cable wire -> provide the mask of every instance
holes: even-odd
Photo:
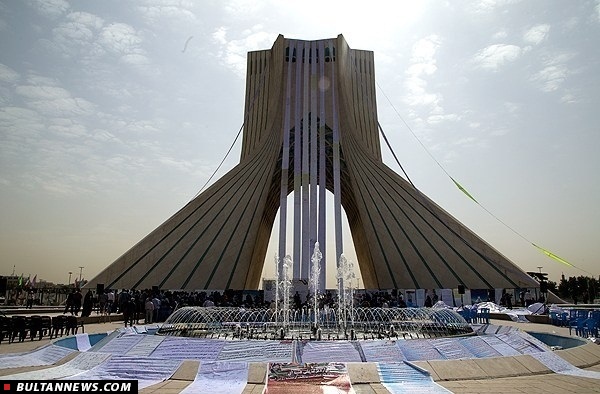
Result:
[[[562,258],[536,244],[511,227],[495,215],[478,201],[464,188],[454,179],[440,163],[431,153],[417,136],[395,107],[392,102],[380,86],[376,80],[376,84],[380,91],[386,99],[396,114],[405,126],[424,150],[430,157],[452,181],[461,191],[481,207],[486,212],[496,220],[519,237],[536,248],[549,257],[566,265],[580,270],[593,276],[593,274],[583,269],[576,266]],[[382,134],[389,147],[389,143],[382,130]]]
[[[206,182],[202,187],[196,194],[192,199],[192,200],[198,197],[210,182],[217,173],[227,158],[231,151],[235,145],[243,129],[251,110],[253,107],[260,91],[263,87],[270,64],[268,61],[266,66],[261,73],[260,82],[256,88],[254,92],[253,98],[247,110],[246,111],[244,121],[241,126],[233,142],[222,160],[218,166]]]

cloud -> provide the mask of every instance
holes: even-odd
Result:
[[[158,1],[154,0],[143,1],[144,4],[137,6],[137,8],[146,22],[151,25],[155,25],[159,23],[164,26],[165,22],[170,23],[172,27],[182,26],[182,23],[188,24],[189,22],[197,19],[193,9],[196,4],[192,1],[170,0],[162,0]]]
[[[74,97],[66,90],[60,87],[44,85],[22,85],[16,87],[15,92],[25,99],[26,105],[40,113],[52,117],[64,117],[93,114],[94,105],[88,101],[82,98]]]
[[[527,31],[524,35],[524,40],[529,43],[537,45],[543,41],[547,36],[550,29],[550,25],[546,24],[541,24],[534,26]]]
[[[21,85],[15,88],[16,93],[28,99],[37,100],[53,100],[70,97],[70,93],[66,90],[62,88],[54,86]]]
[[[119,55],[126,54],[136,51],[140,47],[142,40],[137,34],[133,27],[124,23],[111,23],[111,24],[103,28],[100,34],[99,43],[108,51]]]
[[[124,23],[114,23],[105,26],[99,34],[98,43],[107,53],[117,57],[122,63],[131,67],[149,77],[156,77],[160,75],[160,69],[156,67],[147,54],[147,52],[143,47],[143,39],[132,26]]]
[[[511,102],[505,102],[503,105],[507,113],[512,114],[517,114],[519,110],[520,112],[521,106],[521,105],[517,103]]]
[[[48,131],[60,137],[73,138],[87,137],[87,130],[85,126],[71,119],[65,118],[56,118],[52,119],[51,123],[48,127]]]
[[[104,143],[105,142],[115,142],[120,144],[123,142],[115,136],[115,135],[110,132],[106,130],[96,129],[91,134],[91,138],[96,141]]]
[[[193,163],[189,161],[185,160],[180,160],[170,157],[166,156],[158,157],[158,161],[163,165],[177,169],[177,170],[187,174],[193,173],[195,169]]]
[[[558,64],[554,65],[548,66],[533,75],[532,80],[538,83],[542,91],[551,92],[557,90],[562,84],[566,79],[569,73],[567,67],[564,65]]]
[[[0,83],[14,84],[15,83],[20,79],[20,74],[11,68],[1,63],[0,64]]]
[[[521,0],[479,0],[478,2],[470,3],[468,9],[475,13],[489,14],[495,11],[499,8],[509,5],[521,2]]]
[[[96,15],[84,12],[73,12],[66,15],[66,21],[61,23],[52,30],[52,42],[45,40],[41,43],[53,53],[61,54],[60,56],[68,58],[76,58],[80,55],[85,56],[93,55],[97,50],[97,46],[95,43],[98,38],[100,30],[104,24],[104,20]]]
[[[8,15],[9,15],[8,8],[7,4],[3,3],[0,3],[0,31],[7,31],[8,27],[8,22],[3,18]]]
[[[45,128],[44,121],[36,112],[26,108],[11,106],[0,107],[0,143],[0,157],[2,158],[4,175],[7,179],[11,178],[16,182],[24,170],[23,162],[30,160],[35,157],[36,148],[42,138]]]
[[[435,57],[437,50],[441,44],[441,38],[436,35],[431,35],[427,37],[418,41],[413,47],[411,55],[411,61],[414,63],[423,63],[428,64],[435,63]]]
[[[434,74],[437,70],[436,59],[435,57],[437,50],[441,44],[441,40],[439,36],[435,35],[431,35],[416,42],[413,46],[411,54],[411,64],[406,71],[407,78],[405,84],[408,92],[405,97],[405,102],[410,105],[417,105],[438,106],[441,100],[441,96],[436,93],[427,92],[427,82],[426,78]]]
[[[0,127],[5,133],[0,134],[2,136],[6,137],[10,135],[18,136],[19,140],[25,141],[30,138],[33,140],[38,137],[38,133],[44,129],[43,120],[37,113],[29,109],[15,106],[0,107]]]
[[[14,86],[21,78],[20,74],[11,68],[1,63],[0,64],[0,107],[5,106],[9,106],[13,99],[14,99],[12,86]]]
[[[436,124],[447,121],[458,121],[462,118],[459,115],[455,114],[446,114],[444,115],[432,115],[427,118],[427,122],[430,124]]]
[[[26,83],[30,85],[36,85],[55,86],[55,87],[59,86],[59,82],[56,78],[48,77],[32,72],[31,72],[27,75],[26,79]]]
[[[570,93],[566,93],[560,98],[560,102],[567,104],[573,104],[578,102],[578,101],[577,97],[574,94]]]
[[[227,39],[226,41],[227,33],[227,28],[223,26],[221,26],[214,31],[212,35],[213,38],[216,43],[223,45],[227,44]]]
[[[256,15],[259,11],[265,7],[265,3],[253,0],[229,0],[224,6],[225,11],[232,15],[232,16],[237,17],[240,15]],[[274,4],[269,4],[266,6],[274,6]],[[289,5],[293,7],[293,3]]]
[[[102,18],[96,15],[86,12],[72,12],[67,15],[67,19],[87,27],[94,30],[98,30],[101,29],[105,22]]]
[[[547,54],[542,57],[542,69],[531,76],[530,79],[539,89],[545,92],[552,92],[558,90],[572,73],[567,65],[570,61],[576,57],[575,53],[564,52],[562,53],[555,53]],[[571,101],[571,98],[566,97],[566,101]]]
[[[495,33],[492,37],[495,40],[505,40],[508,35],[507,31],[503,29]]]
[[[246,76],[247,56],[247,52],[269,48],[274,40],[275,34],[271,34],[264,31],[262,25],[254,25],[251,29],[247,29],[242,32],[242,38],[235,40],[228,40],[228,28],[222,26],[216,29],[212,34],[213,40],[222,48],[217,52],[217,56],[220,61],[242,78]]]
[[[42,114],[49,116],[64,117],[90,115],[94,113],[94,105],[85,99],[79,98],[59,98],[61,99],[50,100],[32,101],[27,105],[31,108],[35,109]]]
[[[39,14],[50,19],[56,19],[60,17],[66,13],[70,9],[69,3],[65,0],[27,0],[26,4],[33,9]]]
[[[486,140],[481,139],[472,136],[466,137],[460,138],[452,142],[452,145],[459,147],[468,148],[474,147],[481,148],[486,148],[490,145],[489,144]]]
[[[494,71],[498,71],[501,67],[518,59],[524,52],[524,50],[518,46],[514,45],[498,44],[493,44],[481,50],[471,59],[477,68]]]

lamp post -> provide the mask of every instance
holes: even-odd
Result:
[[[68,272],[69,275],[68,286],[70,286],[71,279],[72,273],[73,272]]]
[[[80,271],[79,278],[79,282],[81,282],[82,278],[82,272],[83,268],[86,268],[82,266],[79,266]]]

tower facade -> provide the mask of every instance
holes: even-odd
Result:
[[[380,289],[455,288],[459,285],[474,289],[538,287],[537,283],[522,270],[388,167],[382,162],[378,129],[373,52],[350,49],[342,35],[336,38],[312,41],[288,39],[280,35],[271,49],[248,53],[243,142],[240,163],[111,264],[87,285],[94,286],[99,282],[110,288],[218,289],[256,289],[259,285],[269,239],[279,209],[279,256],[292,255],[294,278],[309,279],[310,259],[316,241],[325,255],[325,248],[335,248],[336,262],[344,251],[340,208],[345,210],[365,288]],[[334,243],[326,242],[326,189],[333,193]],[[293,245],[285,244],[288,223],[293,226]],[[288,209],[287,198],[293,192],[293,210]],[[321,270],[321,288],[325,282],[325,270]]]

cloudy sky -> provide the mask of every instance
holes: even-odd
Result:
[[[0,11],[0,275],[22,274],[66,284],[69,271],[89,279],[192,199],[218,167],[243,123],[246,52],[270,48],[279,33],[290,38],[313,40],[344,35],[351,48],[374,51],[380,123],[413,184],[525,270],[543,269],[555,280],[564,275],[599,275],[600,235],[600,82],[600,1],[521,1],[517,0],[365,2],[361,1],[149,0],[127,1],[1,0]],[[571,262],[578,270],[552,260],[533,247],[532,241]],[[237,164],[241,150],[238,142],[215,179]],[[446,172],[463,185],[484,207],[475,204],[453,185]],[[384,146],[384,161],[397,172],[401,171]]]

